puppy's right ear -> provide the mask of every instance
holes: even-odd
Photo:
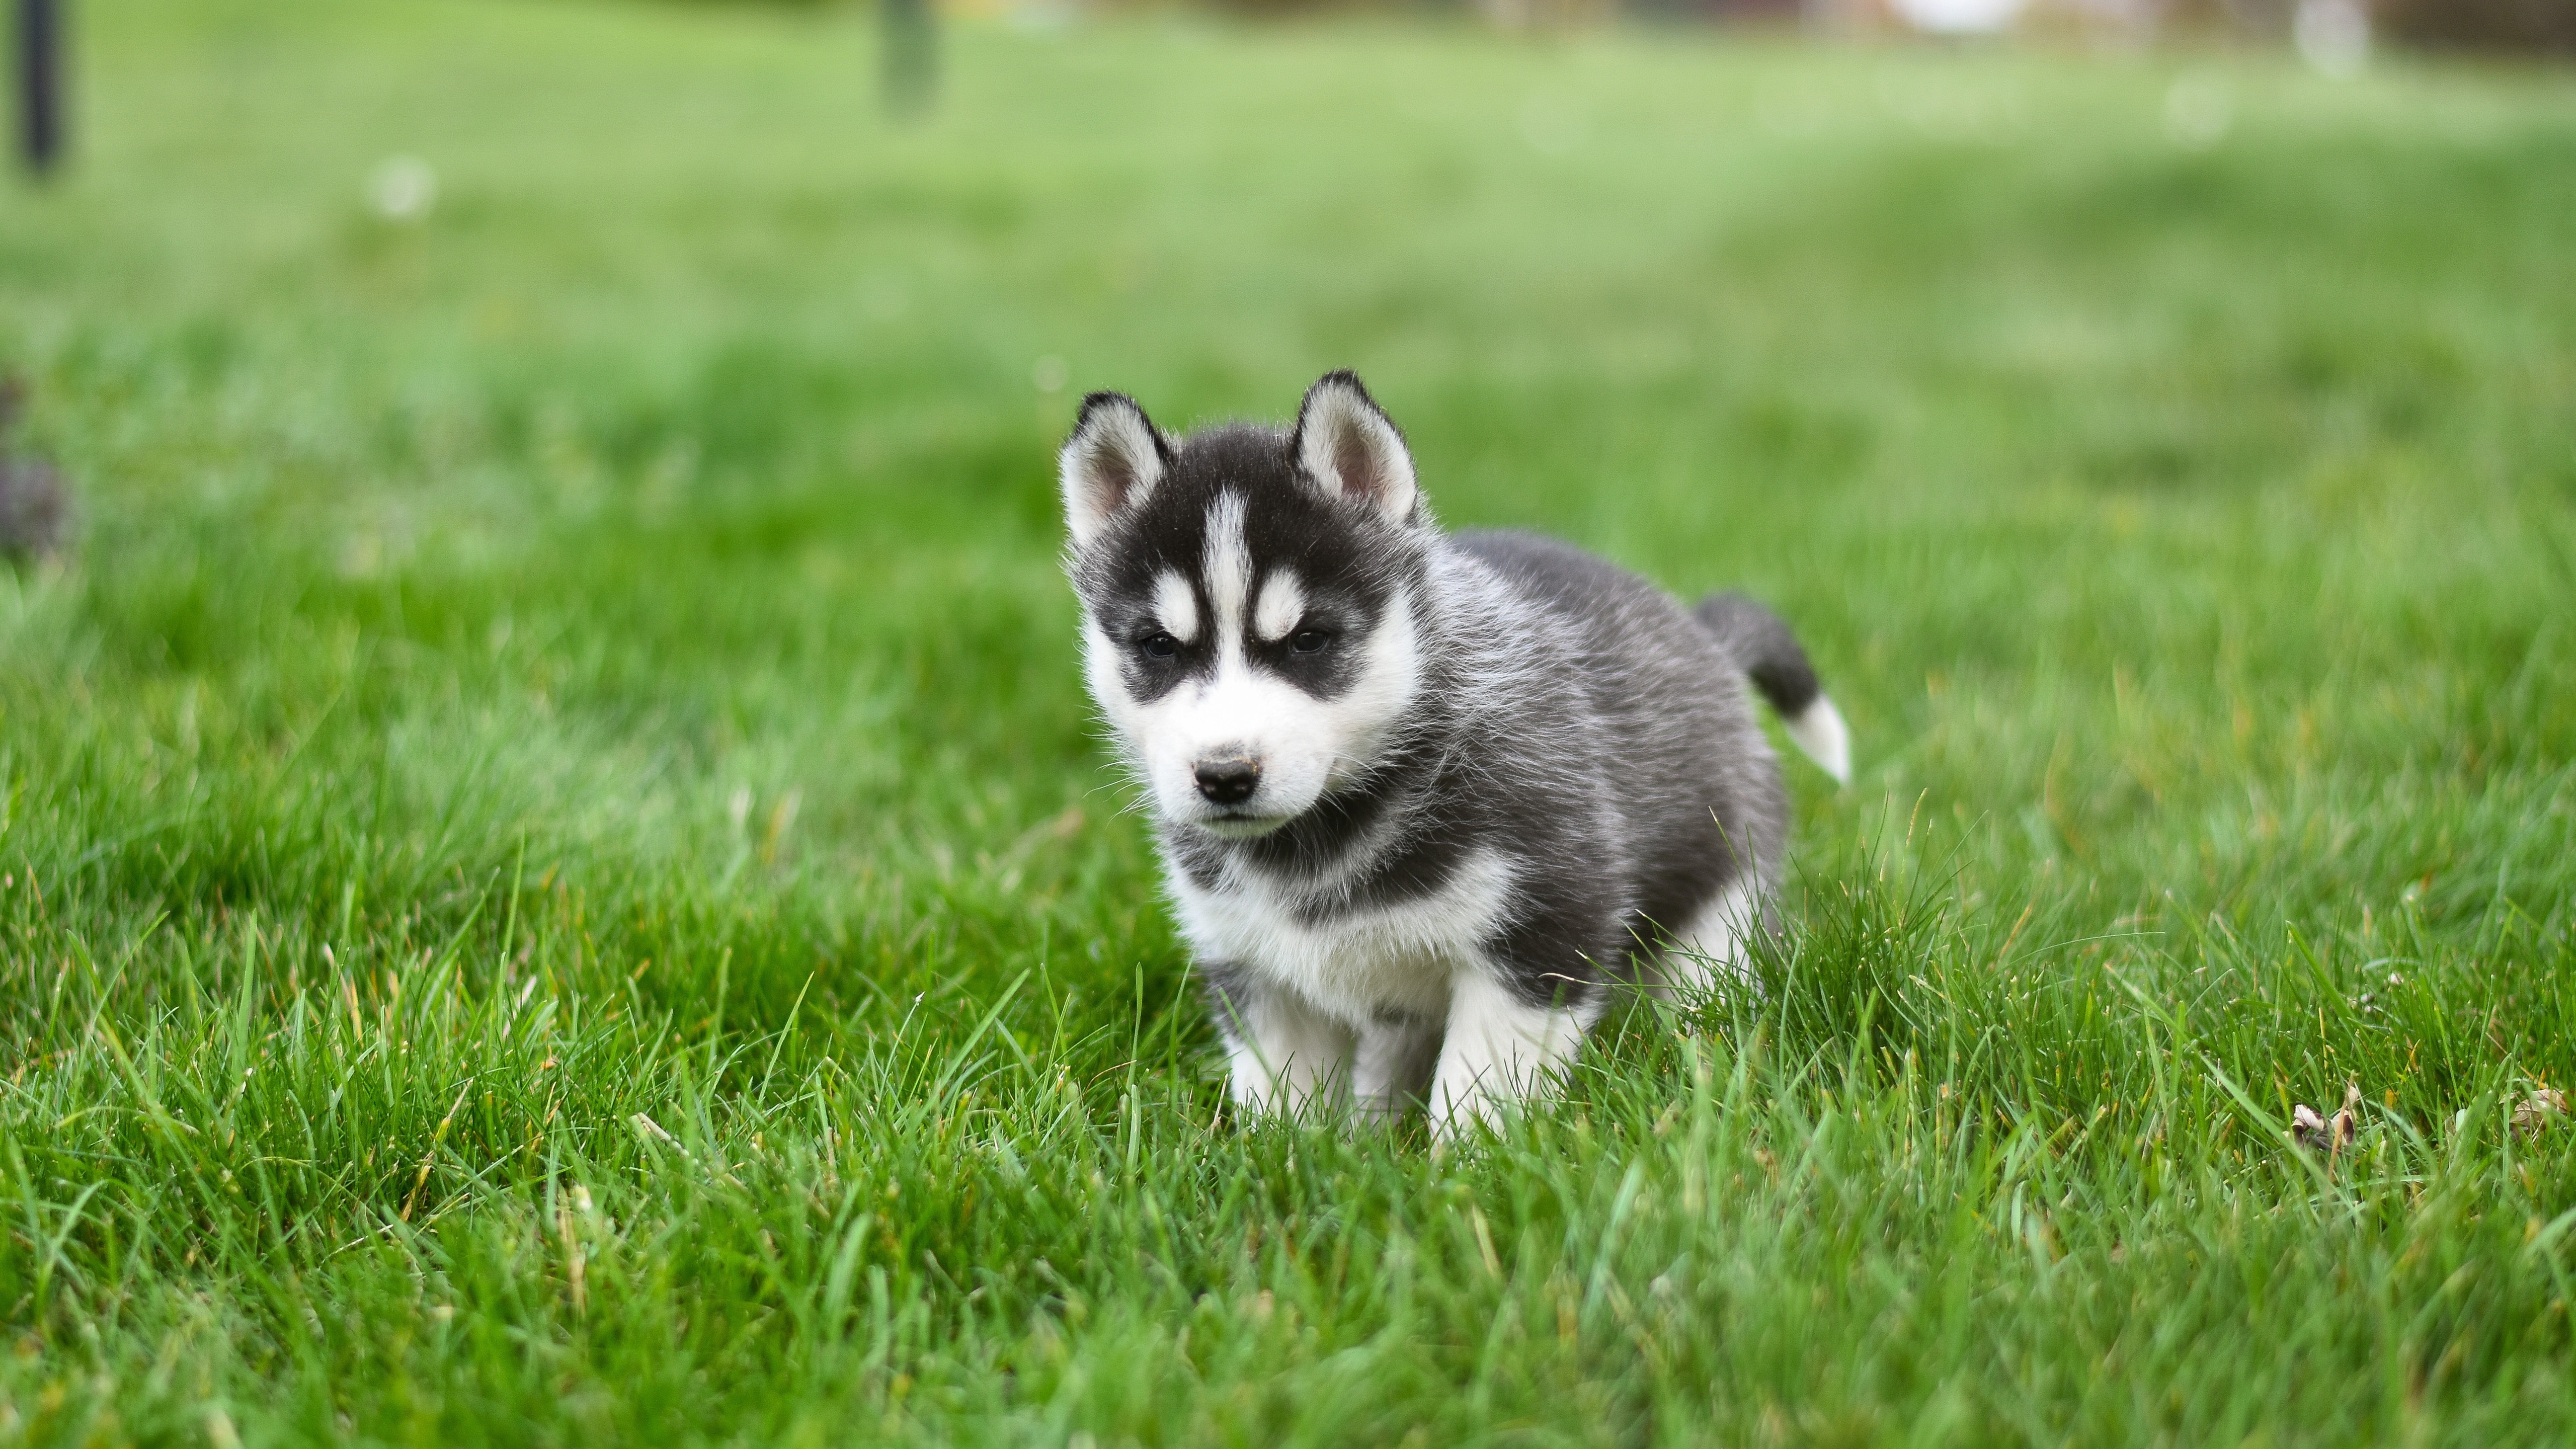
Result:
[[[1116,514],[1139,503],[1160,481],[1169,462],[1169,446],[1138,404],[1121,393],[1095,392],[1084,399],[1075,428],[1059,453],[1059,468],[1069,533],[1076,552],[1084,550]]]

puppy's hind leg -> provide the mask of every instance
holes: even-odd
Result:
[[[1229,1095],[1238,1108],[1292,1115],[1346,1087],[1354,1042],[1353,1031],[1287,991],[1266,984],[1221,976],[1216,994],[1219,1020],[1229,1050]]]
[[[1753,984],[1748,946],[1761,918],[1762,904],[1755,883],[1741,876],[1704,904],[1659,953],[1647,976],[1649,993],[1668,1003],[1694,1003],[1714,992]]]

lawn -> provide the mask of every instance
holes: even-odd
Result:
[[[177,0],[81,7],[80,157],[55,185],[0,184],[0,363],[33,385],[29,436],[82,490],[77,551],[0,582],[0,1444],[2541,1444],[2576,1440],[2576,1121],[2533,1105],[2576,1058],[2576,73],[2398,60],[2341,83],[2264,54],[1851,47],[1680,31],[1517,39],[1431,25],[953,24],[931,114],[884,116],[866,14],[536,0]],[[1167,421],[1284,413],[1316,373],[1356,365],[1404,426],[1445,520],[1551,529],[1687,591],[1748,587],[1795,620],[1858,735],[1852,787],[1796,764],[1795,941],[1762,960],[1763,992],[1680,1016],[1618,1014],[1553,1101],[1478,1144],[1233,1118],[1150,856],[1081,697],[1050,457],[1083,389],[1122,387]],[[425,216],[381,216],[368,180],[401,155],[436,173]],[[2355,1140],[2303,1148],[2288,1123],[2354,1088]]]

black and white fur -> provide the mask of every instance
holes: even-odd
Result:
[[[1171,437],[1125,395],[1093,393],[1059,459],[1091,691],[1155,810],[1173,904],[1204,973],[1229,1050],[1232,1098],[1252,1110],[1336,1100],[1383,1118],[1424,1093],[1442,1133],[1493,1116],[1570,1057],[1621,981],[1669,991],[1737,968],[1780,869],[1788,813],[1778,767],[1746,699],[1747,678],[1787,717],[1793,738],[1840,780],[1848,774],[1847,732],[1786,626],[1747,598],[1715,595],[1690,614],[1646,581],[1558,542],[1514,533],[1443,534],[1424,507],[1405,440],[1354,375],[1338,371],[1311,387],[1290,430],[1234,424]]]

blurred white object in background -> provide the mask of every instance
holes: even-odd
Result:
[[[1007,9],[1008,21],[1014,28],[1031,34],[1052,35],[1067,33],[1076,27],[1083,18],[1082,9],[1066,0],[1023,0]]]
[[[2005,29],[2018,19],[2027,0],[1891,0],[1893,9],[1910,25],[1925,31],[1956,34],[1996,32]]]
[[[2179,148],[2196,151],[2210,149],[2223,140],[2235,121],[2232,97],[2219,78],[2202,71],[2186,71],[2174,79],[2166,91],[2163,120],[2167,136]]]
[[[417,156],[399,155],[383,160],[374,170],[367,185],[367,197],[374,211],[387,221],[416,222],[427,216],[436,200],[437,180],[433,169]]]
[[[1519,125],[1522,136],[1533,151],[1546,156],[1562,156],[1571,154],[1581,147],[1589,133],[1582,112],[1562,100],[1545,94],[1533,94],[1523,104],[1519,113]]]
[[[2371,47],[2371,26],[2368,12],[2360,0],[2300,0],[2294,15],[2293,36],[2299,53],[2317,71],[2338,78],[2354,76],[2366,67]]]

